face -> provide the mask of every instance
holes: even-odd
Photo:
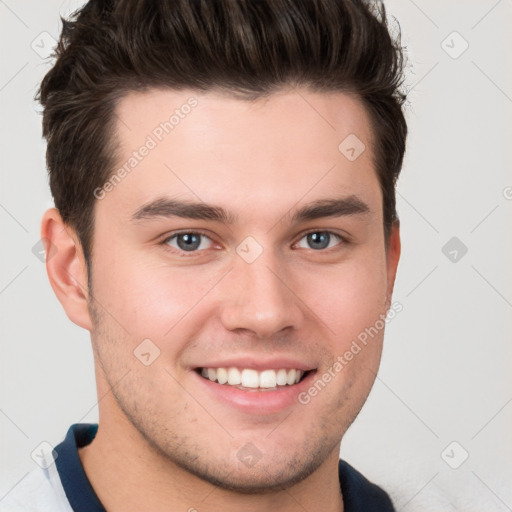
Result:
[[[383,328],[363,345],[358,336],[386,315],[398,256],[395,230],[389,250],[385,248],[381,194],[373,163],[371,131],[367,115],[358,100],[343,94],[312,93],[305,90],[283,92],[252,102],[212,93],[164,90],[127,95],[118,106],[119,169],[125,166],[96,196],[90,311],[93,322],[92,335],[99,391],[113,388],[113,394],[100,402],[100,424],[115,423],[121,434],[140,439],[167,461],[219,486],[249,493],[296,483],[319,468],[329,456],[338,456],[339,441],[367,398],[380,362]]]

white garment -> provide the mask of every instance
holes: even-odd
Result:
[[[2,496],[4,496],[0,501],[0,512],[73,512],[62,485],[57,469],[51,448],[41,450],[40,465],[42,467],[37,467],[28,473],[11,489],[4,489]]]

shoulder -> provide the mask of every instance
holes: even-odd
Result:
[[[4,489],[0,501],[0,512],[72,512],[59,479],[55,464],[50,461],[50,465],[46,468],[38,467],[27,473],[16,483],[9,489]]]
[[[395,510],[388,494],[381,488],[377,485],[371,482],[358,471],[345,461],[340,459],[339,462],[339,476],[346,512],[365,510],[365,512],[394,512]]]

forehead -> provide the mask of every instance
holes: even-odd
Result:
[[[136,206],[162,195],[170,194],[246,210],[250,207],[255,212],[265,205],[265,213],[271,215],[272,205],[281,206],[328,196],[357,194],[370,203],[380,191],[373,164],[372,131],[368,116],[360,100],[344,93],[315,93],[302,89],[284,91],[251,101],[235,98],[216,92],[162,89],[127,94],[119,103],[116,110],[119,157],[116,169],[123,167],[129,172],[109,195],[120,204]]]

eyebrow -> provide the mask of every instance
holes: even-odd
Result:
[[[221,207],[200,202],[182,201],[169,198],[159,198],[143,205],[132,214],[131,218],[134,223],[162,217],[177,217],[189,219],[214,221],[230,225],[236,224],[239,216],[228,211]],[[368,205],[355,195],[341,198],[321,199],[304,206],[293,213],[289,212],[283,216],[292,224],[321,218],[359,215],[371,213]]]

